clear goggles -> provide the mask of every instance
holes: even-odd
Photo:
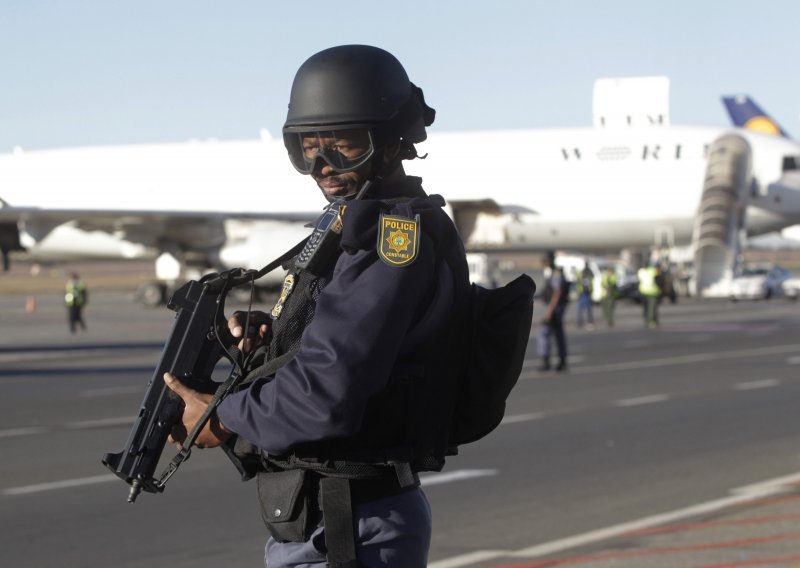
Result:
[[[321,168],[326,164],[338,173],[353,171],[365,164],[375,154],[375,145],[372,133],[369,129],[343,129],[324,131],[300,132],[290,132],[284,133],[284,141],[292,164],[300,173],[311,174],[317,167]]]

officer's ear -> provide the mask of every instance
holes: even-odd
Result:
[[[383,156],[383,162],[387,164],[391,163],[397,160],[401,150],[401,140],[397,140],[388,144],[384,147]]]

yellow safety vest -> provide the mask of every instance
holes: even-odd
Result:
[[[657,273],[657,269],[653,267],[639,269],[638,274],[637,272],[639,283],[639,291],[642,295],[649,296],[656,296],[660,295],[660,289],[656,281]]]
[[[76,283],[71,281],[66,284],[65,303],[68,306],[81,306],[85,304],[85,284],[81,281]]]
[[[617,284],[617,278],[615,274],[606,272],[602,276],[602,297],[604,298],[615,295]]]

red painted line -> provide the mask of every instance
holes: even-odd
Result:
[[[689,546],[664,548],[647,549],[634,551],[627,551],[561,558],[523,563],[496,565],[490,568],[548,568],[556,566],[563,566],[580,562],[589,562],[618,559],[665,555],[715,549],[730,549],[757,544],[761,544],[786,540],[793,540],[800,539],[800,532],[795,532],[764,537],[759,537],[729,541],[715,542]]]
[[[791,515],[776,515],[768,517],[756,517],[734,520],[714,521],[691,523],[679,524],[647,529],[636,530],[620,534],[620,538],[677,532],[728,526],[746,525],[767,523],[783,521],[800,520],[800,514],[793,514]]]
[[[731,506],[728,510],[733,511],[759,506],[800,500],[800,495],[779,495],[754,499]],[[626,537],[650,534],[654,534],[662,532],[669,532],[683,530],[683,527],[691,528],[693,526],[704,526],[706,523],[696,523],[692,524],[683,524],[669,525],[647,529],[636,530],[620,534],[621,537]]]
[[[704,565],[695,568],[734,568],[752,566],[786,565],[789,562],[796,562],[800,561],[800,556],[793,556],[789,557],[784,557],[766,558],[758,560],[752,560],[729,563]]]

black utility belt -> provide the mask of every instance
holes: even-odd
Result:
[[[350,506],[396,495],[419,486],[419,478],[415,473],[410,480],[401,481],[398,477],[396,470],[387,468],[383,476],[366,478],[351,478],[327,475],[311,469],[292,469],[281,471],[263,471],[258,474],[257,483],[263,521],[269,533],[279,542],[301,542],[307,540],[322,518],[325,500],[325,486],[333,488],[339,494],[343,488],[350,497],[343,500],[338,495],[336,499],[327,498],[335,505],[325,512],[326,516],[340,514],[343,507],[347,507],[347,514],[351,516]]]
[[[418,477],[415,485],[405,486],[401,485],[394,471],[390,471],[386,478],[370,479],[350,479],[350,485],[351,495],[353,503],[361,503],[395,495],[419,486],[419,482]]]

